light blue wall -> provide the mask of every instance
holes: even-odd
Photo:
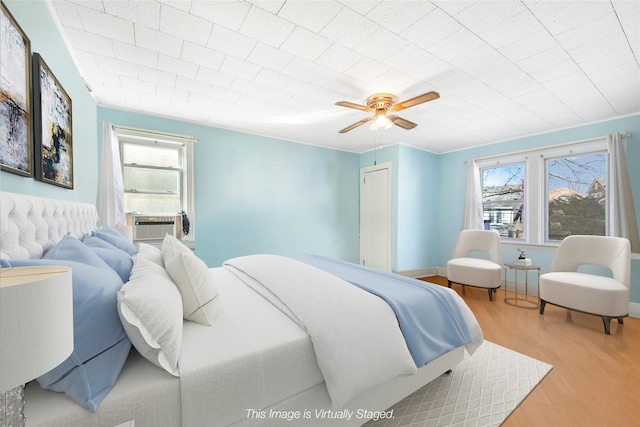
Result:
[[[438,265],[445,266],[452,251],[457,236],[462,227],[464,206],[464,196],[466,188],[466,166],[464,162],[470,159],[490,156],[589,139],[620,131],[632,132],[632,137],[628,139],[627,150],[627,160],[638,222],[640,222],[640,115],[603,122],[514,140],[441,155],[439,159],[441,186],[437,205],[439,222],[438,234],[439,238],[439,256]],[[554,251],[550,248],[528,248],[527,255],[542,267],[543,273],[548,270]],[[632,259],[632,270],[631,301],[640,304],[640,259]],[[505,247],[502,254],[504,260],[515,258],[517,253],[514,247]]]
[[[97,202],[97,188],[98,176],[95,172],[98,165],[98,160],[96,128],[97,124],[96,113],[96,106],[84,84],[50,14],[46,2],[18,1],[8,1],[4,2],[31,42],[31,50],[40,54],[72,100],[72,114],[74,189],[70,190],[37,181],[32,178],[28,178],[6,172],[0,172],[0,190],[42,196],[93,203]]]
[[[357,262],[359,254],[359,168],[359,156],[355,154],[289,142],[171,120],[104,108],[98,108],[98,118],[115,124],[193,136],[200,140],[195,146],[196,253],[210,266],[216,266],[231,257],[257,253],[269,253],[287,255],[306,253],[320,254]]]
[[[438,155],[400,144],[399,149],[398,180],[398,241],[396,259],[396,269],[400,271],[413,270],[436,265],[438,258],[438,241],[437,237],[438,223],[438,212],[435,208],[437,198],[441,184],[439,170],[439,159]]]

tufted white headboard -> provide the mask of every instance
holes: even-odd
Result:
[[[53,246],[68,232],[78,238],[82,238],[85,234],[97,229],[98,215],[96,207],[92,204],[39,197],[7,192],[0,192],[0,258],[13,259],[41,258],[44,252]]]

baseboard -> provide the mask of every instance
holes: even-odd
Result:
[[[534,283],[528,283],[527,288],[527,293],[530,295],[538,295],[538,287],[534,279]],[[525,285],[527,283],[523,280],[518,281],[517,293],[525,294]],[[507,281],[506,289],[509,291],[515,291],[515,281]],[[504,282],[500,289],[504,291]]]
[[[629,302],[629,316],[632,317],[636,318],[640,318],[640,303]]]

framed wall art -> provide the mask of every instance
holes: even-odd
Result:
[[[4,4],[0,1],[0,166],[1,170],[28,176],[34,176],[30,80],[31,76],[30,61],[30,41],[17,23]]]
[[[33,106],[35,162],[34,168],[35,178],[44,182],[70,189],[73,189],[73,153],[72,124],[72,101],[53,73],[39,54],[34,52],[32,60],[33,101]]]

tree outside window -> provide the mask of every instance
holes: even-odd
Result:
[[[570,156],[546,160],[547,190],[548,200],[547,219],[547,240],[561,240],[570,235],[606,235],[607,177],[607,157],[605,152],[575,156]]]

